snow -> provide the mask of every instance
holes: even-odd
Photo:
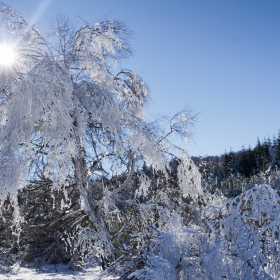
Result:
[[[102,271],[100,267],[96,267],[87,269],[80,271],[76,271],[70,270],[68,265],[58,264],[60,265],[45,265],[37,269],[24,267],[20,267],[16,269],[14,269],[12,273],[5,274],[2,272],[0,272],[0,279],[7,280],[38,280],[36,279],[45,280],[60,280],[65,279],[70,280],[82,280],[89,279],[93,280],[102,279],[106,280],[117,279],[117,278],[110,276],[106,277],[106,276],[102,274]]]

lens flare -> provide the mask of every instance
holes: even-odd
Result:
[[[0,67],[11,67],[16,63],[17,53],[13,46],[11,44],[3,43],[1,44],[0,45]]]

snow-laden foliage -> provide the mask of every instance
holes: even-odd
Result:
[[[64,18],[59,17],[54,35],[59,41],[48,43],[36,27],[30,25],[13,10],[2,3],[0,11],[8,31],[15,35],[16,43],[15,47],[19,55],[19,65],[23,66],[15,72],[15,76],[7,87],[10,91],[6,95],[0,108],[1,120],[1,193],[4,198],[26,184],[26,178],[31,174],[26,174],[26,169],[32,165],[41,156],[40,167],[45,176],[53,182],[53,186],[58,188],[64,185],[75,170],[79,185],[86,183],[91,163],[93,170],[111,155],[117,156],[128,160],[129,168],[134,171],[136,161],[141,158],[153,162],[154,167],[164,170],[166,160],[158,141],[160,137],[145,121],[143,106],[148,98],[148,89],[140,77],[133,71],[123,70],[115,75],[110,72],[119,59],[128,57],[131,53],[127,39],[130,33],[122,23],[110,21],[86,25],[75,32]],[[119,172],[124,171],[121,165]]]
[[[178,170],[179,184],[183,194],[183,197],[191,196],[192,198],[196,198],[200,195],[202,195],[201,182],[201,176],[197,168],[193,163],[191,158],[187,155],[185,153],[180,164],[178,167]]]
[[[90,259],[104,259],[108,263],[112,261],[118,253],[112,249],[118,245],[127,253],[123,240],[139,233],[151,223],[164,224],[165,208],[156,206],[161,199],[170,200],[161,186],[153,189],[147,176],[139,170],[144,161],[151,165],[154,171],[163,175],[162,181],[168,181],[168,160],[174,156],[172,152],[175,147],[169,140],[169,134],[176,133],[184,138],[188,135],[190,126],[195,118],[186,109],[171,118],[170,131],[164,132],[156,122],[150,123],[145,120],[144,106],[149,98],[149,90],[139,75],[131,70],[122,70],[116,74],[115,67],[121,59],[129,57],[132,53],[128,40],[132,33],[119,21],[105,21],[76,28],[63,16],[58,16],[51,26],[52,36],[49,42],[36,26],[31,26],[13,9],[0,2],[0,12],[3,27],[11,34],[17,54],[17,63],[9,70],[1,66],[1,74],[3,78],[0,111],[0,209],[8,198],[13,211],[14,218],[19,237],[20,227],[24,222],[20,211],[33,218],[26,221],[28,232],[32,232],[32,242],[45,230],[56,230],[79,262],[86,262]],[[190,194],[183,185],[187,181],[188,171],[180,170],[181,190],[185,196],[190,195],[197,197],[200,191],[198,175],[192,176],[187,184],[192,188]],[[20,189],[24,189],[24,202],[30,204],[35,192],[44,197],[44,191],[50,193],[45,200],[35,200],[37,204],[29,209],[20,210],[18,203]],[[53,216],[46,219],[36,219],[36,213],[48,209],[52,198]],[[195,168],[188,156],[184,156],[182,168]],[[71,228],[69,233],[62,233],[67,224]],[[137,245],[130,243],[135,253]]]
[[[280,227],[280,216],[279,212],[280,198],[275,190],[268,185],[260,185],[248,190],[238,197],[230,199],[221,199],[216,196],[208,197],[208,205],[203,208],[200,226],[190,225],[186,226],[176,217],[166,218],[166,226],[157,232],[146,253],[146,265],[141,269],[130,274],[129,279],[275,279],[279,279],[280,247],[279,241]],[[166,271],[167,267],[171,268],[168,275]]]

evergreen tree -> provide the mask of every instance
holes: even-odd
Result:
[[[261,171],[265,172],[269,166],[271,162],[271,156],[270,152],[271,146],[271,141],[270,137],[266,138],[265,137],[263,144],[263,170]]]
[[[276,162],[279,168],[280,166],[280,131],[279,129],[278,135],[276,141]]]
[[[231,174],[235,174],[237,171],[237,167],[236,156],[235,154],[231,149],[229,153],[225,153],[223,161],[223,166],[225,171],[225,175],[228,176]]]
[[[263,152],[262,152],[263,150],[262,145],[258,137],[257,139],[257,143],[254,149],[254,151],[256,166],[257,172],[261,172],[259,171],[263,170]]]

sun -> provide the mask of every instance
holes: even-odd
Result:
[[[13,46],[13,45],[7,43],[4,43],[0,44],[0,67],[12,67],[16,62],[17,57],[17,53]]]

